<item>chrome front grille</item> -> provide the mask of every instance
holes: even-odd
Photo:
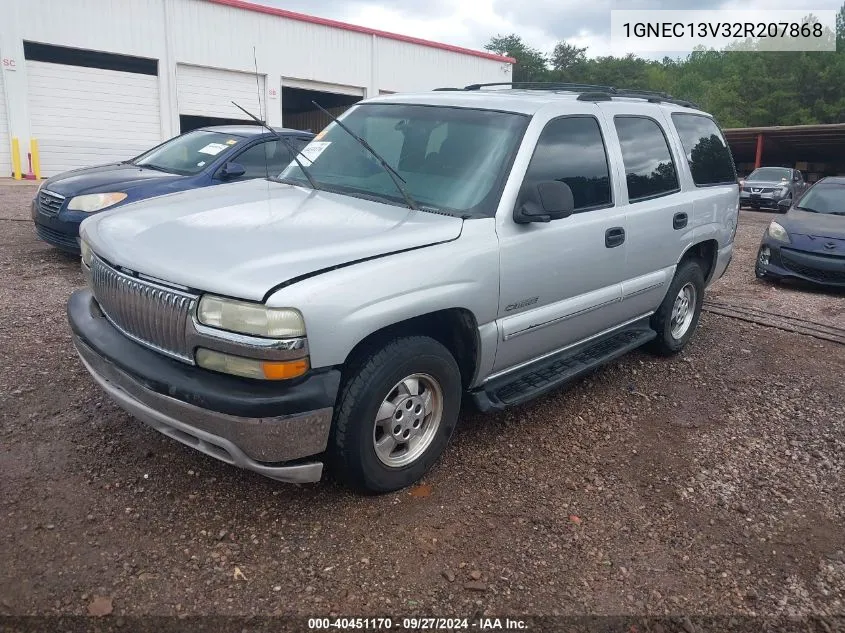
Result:
[[[93,293],[103,312],[112,324],[128,337],[163,354],[193,364],[194,360],[192,350],[187,339],[187,328],[198,299],[196,295],[183,292],[128,275],[112,267],[94,255],[91,264],[90,282]]]
[[[65,199],[65,197],[46,190],[43,190],[38,193],[38,207],[41,212],[46,215],[54,216],[58,214]]]

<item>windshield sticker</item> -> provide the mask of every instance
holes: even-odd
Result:
[[[229,146],[236,144],[237,141],[234,139],[230,139],[226,141],[226,145],[230,145]]]
[[[199,153],[203,153],[212,155],[216,155],[227,148],[227,145],[220,143],[209,143],[204,147],[198,150]]]
[[[201,161],[197,163],[197,167],[203,167],[206,163],[205,161]]]
[[[331,142],[319,141],[313,141],[301,150],[300,156],[304,164],[309,165],[318,158],[321,153],[331,144]]]

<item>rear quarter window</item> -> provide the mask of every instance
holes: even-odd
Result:
[[[681,140],[691,172],[694,183],[699,186],[703,186],[736,183],[736,174],[732,156],[728,145],[715,122],[707,116],[679,113],[672,113],[672,119]]]

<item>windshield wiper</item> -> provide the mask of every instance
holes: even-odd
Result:
[[[406,181],[383,158],[362,138],[356,134],[324,108],[312,100],[313,104],[344,130],[375,157],[379,163],[389,175],[402,195],[410,209],[418,210],[418,206],[411,196],[404,185]]]
[[[315,180],[299,159],[298,156],[301,152],[301,150],[296,149],[286,138],[257,117],[233,101],[233,104],[258,123],[276,136],[288,149],[291,153],[294,160],[300,168],[314,190],[320,190]]]
[[[171,174],[176,173],[169,170],[154,164],[134,164],[141,168],[145,168],[153,170]]]
[[[809,208],[800,206],[793,207],[797,210],[805,211],[814,213],[818,213],[818,211],[814,209]]]

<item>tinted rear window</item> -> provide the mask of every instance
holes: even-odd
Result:
[[[652,119],[641,117],[616,116],[615,123],[623,157],[629,201],[633,202],[674,192],[679,189],[678,179],[667,140],[660,125]]]
[[[736,175],[730,150],[719,129],[713,120],[706,116],[677,113],[673,113],[672,118],[681,139],[691,171],[694,183],[698,185],[732,184],[736,183]]]

